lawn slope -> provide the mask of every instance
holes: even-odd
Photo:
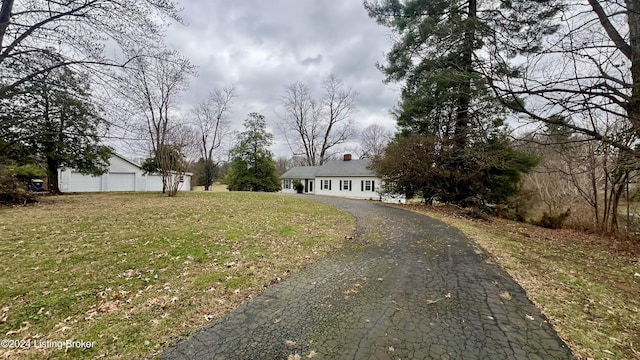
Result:
[[[36,206],[0,209],[0,335],[7,339],[31,341],[30,348],[21,350],[0,348],[0,357],[23,358],[135,358],[150,357],[176,342],[178,338],[198,329],[263,291],[266,286],[280,281],[289,274],[341,246],[344,238],[352,233],[355,223],[352,217],[327,205],[274,194],[230,193],[201,193],[182,193],[174,199],[146,193],[94,194],[48,197]],[[92,349],[55,349],[56,342],[68,339],[93,342]],[[34,344],[45,345],[35,349]]]

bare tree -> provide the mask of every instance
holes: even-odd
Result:
[[[391,132],[382,126],[373,123],[363,130],[360,136],[360,143],[361,147],[359,153],[359,158],[372,158],[383,154],[385,149],[391,138]]]
[[[140,57],[135,60],[135,67],[129,70],[122,82],[127,85],[124,89],[124,95],[128,96],[133,106],[142,113],[142,127],[148,138],[151,152],[156,158],[160,173],[163,179],[163,194],[166,190],[170,175],[175,169],[170,168],[171,160],[162,158],[176,150],[172,148],[169,136],[173,128],[177,126],[176,101],[179,94],[187,88],[189,76],[195,74],[195,69],[187,59],[174,52],[165,51],[153,57]]]
[[[185,182],[184,179],[189,165],[188,160],[186,155],[192,152],[197,145],[198,134],[190,126],[179,124],[174,126],[168,131],[166,144],[163,144],[156,153],[156,157],[159,169],[163,175],[163,185],[166,189],[166,194],[170,197],[176,196],[179,190],[181,190]]]
[[[178,20],[178,9],[174,0],[95,0],[91,1],[81,0],[56,1],[42,0],[22,1],[2,0],[0,11],[0,71],[2,78],[0,85],[0,98],[7,98],[20,91],[20,86],[30,81],[39,75],[60,67],[81,66],[87,69],[94,70],[110,66],[123,66],[131,61],[132,57],[108,56],[105,50],[107,42],[111,49],[115,46],[118,50],[108,52],[112,54],[127,54],[134,47],[141,48],[147,45],[160,43],[164,34],[163,17]],[[36,62],[32,59],[49,60]]]
[[[634,0],[618,1],[589,0],[585,2],[567,2],[557,18],[558,29],[537,52],[529,54],[517,72],[491,72],[488,67],[482,70],[488,73],[489,84],[505,105],[529,119],[552,124],[559,119],[558,115],[571,120],[564,125],[591,138],[636,155],[640,155],[627,141],[626,133],[633,133],[636,138],[640,135],[640,2]],[[602,119],[611,118],[621,125],[616,133],[607,133],[611,128],[603,124]],[[491,57],[495,61],[506,61],[503,54],[496,53]]]
[[[213,183],[215,169],[219,163],[214,159],[215,155],[214,151],[218,149],[223,145],[222,141],[224,137],[229,135],[229,128],[228,119],[233,101],[236,96],[235,89],[232,85],[221,90],[217,89],[209,93],[208,97],[200,102],[193,110],[193,123],[198,132],[199,153],[204,162],[205,181],[204,185],[205,191],[208,191]]]
[[[307,165],[314,165],[316,162],[316,142],[319,136],[317,122],[319,121],[318,106],[314,99],[312,98],[308,87],[300,82],[296,82],[285,87],[285,94],[282,98],[282,106],[284,109],[284,113],[279,115],[282,120],[278,125],[294,155],[306,157]]]
[[[357,93],[351,88],[344,89],[342,81],[331,75],[323,83],[324,94],[320,101],[314,100],[307,86],[299,82],[288,85],[285,89],[285,94],[282,98],[283,113],[279,114],[281,121],[278,125],[294,155],[301,155],[305,157],[307,166],[322,165],[333,155],[332,151],[335,147],[348,141],[353,135],[353,120],[352,115],[356,108],[355,104]]]
[[[533,192],[538,200],[544,203],[546,212],[553,217],[571,207],[574,220],[581,228],[587,228],[593,231],[619,233],[619,209],[628,183],[638,177],[638,168],[628,153],[615,147],[595,140],[583,134],[573,134],[564,139],[552,138],[541,136],[530,136],[526,139],[528,143],[527,148],[538,155],[541,160],[537,168],[524,176],[523,188]],[[580,212],[581,204],[586,206],[590,213]],[[615,133],[616,129],[611,129],[605,133]]]
[[[279,175],[281,176],[291,168],[290,165],[289,159],[283,156],[278,156],[275,160],[276,169]]]

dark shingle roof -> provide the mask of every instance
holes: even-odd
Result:
[[[280,177],[284,179],[308,179],[316,177],[335,177],[339,176],[346,177],[364,177],[375,176],[375,172],[367,168],[370,164],[370,159],[362,159],[358,160],[343,161],[341,160],[335,161],[330,161],[321,166],[316,166],[296,167],[291,169]]]
[[[319,167],[320,166],[302,166],[296,167],[290,169],[281,176],[282,179],[311,179],[315,178],[315,174]]]
[[[375,176],[375,173],[367,168],[371,160],[365,159],[358,160],[342,161],[341,160],[335,161],[330,161],[326,163],[317,171],[316,176],[321,177],[344,176],[352,176],[356,177],[365,176]]]

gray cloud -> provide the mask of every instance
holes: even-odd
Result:
[[[234,83],[239,96],[233,108],[232,122],[239,129],[248,112],[256,111],[265,115],[272,129],[277,119],[276,112],[286,85],[296,81],[307,84],[314,94],[321,94],[322,81],[331,73],[359,93],[356,120],[362,129],[374,122],[393,129],[394,121],[388,111],[398,100],[398,85],[383,85],[383,76],[374,65],[384,60],[384,52],[390,48],[389,32],[367,16],[360,0],[332,1],[292,0],[252,1],[190,0],[183,3],[185,25],[173,24],[168,31],[168,44],[181,52],[199,67],[199,76],[192,81],[190,89],[183,99],[184,106],[188,108],[206,96],[210,90]],[[273,151],[287,156],[286,151],[280,143]]]

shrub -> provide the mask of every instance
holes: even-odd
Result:
[[[304,186],[300,180],[297,179],[293,181],[293,186],[297,193],[302,193],[304,190]]]
[[[545,212],[542,216],[540,220],[534,222],[535,225],[547,228],[554,229],[560,229],[563,225],[566,220],[570,215],[571,212],[569,208],[566,211],[557,215],[551,215]]]
[[[17,175],[16,172],[17,167],[13,165],[0,165],[0,203],[5,204],[24,204],[36,202],[35,196],[29,192],[26,183],[20,180]]]
[[[39,166],[32,164],[24,164],[26,165],[19,166],[15,168],[15,173],[16,177],[26,183],[33,179],[39,179],[47,177],[47,171]]]

